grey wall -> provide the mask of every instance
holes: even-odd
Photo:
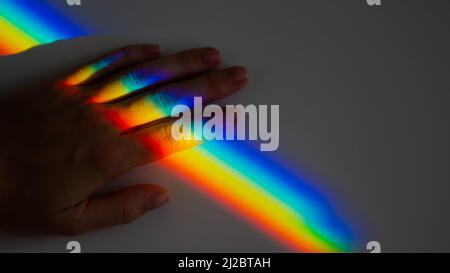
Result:
[[[244,92],[229,98],[228,103],[281,104],[281,143],[278,154],[292,165],[315,178],[343,216],[350,220],[361,234],[361,252],[367,241],[376,240],[382,244],[382,251],[450,251],[450,181],[449,116],[450,58],[449,19],[450,3],[444,0],[424,1],[382,0],[382,7],[369,7],[364,0],[286,0],[282,1],[232,0],[154,0],[84,0],[82,7],[70,8],[63,1],[53,0],[56,5],[105,36],[83,38],[32,50],[22,55],[0,58],[0,91],[20,83],[51,77],[78,65],[104,51],[132,42],[161,43],[164,52],[173,52],[180,49],[208,45],[221,48],[227,64],[243,64],[250,69],[251,82]],[[111,188],[144,181],[163,184],[171,191],[172,200],[169,205],[144,217],[133,224],[103,230],[71,238],[58,237],[22,238],[0,237],[0,251],[65,251],[66,241],[74,239],[80,241],[84,251],[151,251],[222,251],[235,252],[258,251],[286,251],[283,247],[263,235],[181,181],[153,165],[137,169],[111,184]]]

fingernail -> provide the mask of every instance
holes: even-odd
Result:
[[[235,67],[228,69],[228,71],[227,72],[229,76],[231,81],[234,85],[239,85],[246,81],[248,77],[248,73],[246,68],[242,67]]]
[[[155,192],[157,193],[153,193],[148,199],[146,209],[149,210],[154,209],[160,207],[169,201],[169,197],[167,193],[168,192]]]
[[[213,65],[217,65],[220,61],[220,53],[217,49],[211,48],[205,48],[200,52],[200,56],[202,61],[204,64],[209,66]]]
[[[158,45],[147,45],[145,46],[144,46],[143,50],[145,54],[150,55],[154,55],[160,52],[160,46]]]

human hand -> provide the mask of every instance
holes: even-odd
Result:
[[[72,235],[112,225],[128,223],[138,218],[147,211],[163,205],[169,198],[165,189],[159,186],[147,184],[132,186],[104,196],[92,196],[95,191],[113,179],[140,165],[153,161],[196,144],[192,142],[174,140],[171,136],[170,129],[173,122],[162,109],[169,109],[182,101],[195,96],[201,96],[206,103],[219,99],[243,88],[247,81],[247,71],[241,67],[214,70],[220,63],[220,55],[217,50],[209,48],[191,50],[160,58],[159,47],[152,45],[132,45],[107,55],[69,77],[42,85],[7,93],[0,97],[0,159],[0,229],[11,232],[39,233]]]

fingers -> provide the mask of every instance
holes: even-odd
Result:
[[[80,69],[68,77],[64,82],[68,85],[82,85],[93,84],[102,79],[120,70],[125,69],[133,65],[135,65],[141,62],[151,60],[160,56],[160,49],[158,45],[131,45],[122,48],[112,53],[106,55],[100,58],[96,61]]]
[[[130,223],[138,218],[148,211],[160,207],[169,201],[169,197],[165,189],[156,185],[136,185],[118,191],[106,196],[97,197],[82,203],[75,207],[68,210],[64,216],[64,221],[60,228],[60,233],[71,235],[77,234],[109,226]]]
[[[173,132],[174,128],[179,128],[173,126],[176,121],[175,119],[168,119],[157,124],[145,127],[135,131],[126,134],[122,136],[125,141],[129,141],[135,143],[140,143],[145,150],[146,154],[146,159],[142,158],[142,157],[135,161],[138,165],[161,159],[171,154],[199,145],[202,142],[193,138],[195,137],[190,137],[185,139],[181,139],[179,131],[178,133]],[[191,134],[191,128],[180,128],[186,130],[186,134]],[[140,151],[141,156],[143,151]]]
[[[194,96],[201,97],[205,104],[220,99],[237,91],[243,88],[247,81],[247,72],[245,68],[241,67],[234,67],[211,72],[195,79],[168,85],[150,94],[143,94],[109,106],[108,114],[120,129],[125,130],[140,125],[158,120],[165,117],[170,116],[172,108],[176,105],[181,104],[192,106]]]
[[[220,62],[220,53],[216,49],[210,48],[204,48],[200,49],[195,49],[164,57],[154,61],[144,63],[102,84],[93,92],[91,101],[95,103],[104,103],[123,98],[131,93],[137,92],[145,88],[148,88],[166,82],[197,74],[215,68]]]

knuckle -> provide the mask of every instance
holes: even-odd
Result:
[[[136,50],[136,46],[132,45],[122,47],[119,51],[119,55],[120,55],[126,60],[131,60],[134,52]]]
[[[120,208],[117,216],[116,217],[116,223],[121,224],[128,224],[132,222],[137,219],[140,214],[139,211],[134,208],[135,207],[128,202],[126,203],[124,203]]]
[[[214,77],[211,73],[210,75],[206,75],[204,78],[204,83],[206,86],[206,90],[207,88],[208,92],[212,92],[217,91],[217,92],[221,90],[221,87],[216,77]]]
[[[63,214],[60,218],[56,219],[55,226],[57,226],[58,234],[68,236],[74,236],[86,232],[88,229],[88,227],[84,213],[86,207],[88,203],[87,201],[83,201],[67,212]]]
[[[175,139],[172,136],[171,126],[161,126],[160,130],[163,140],[163,141],[165,145],[170,145],[168,146],[172,147],[176,145]]]
[[[199,55],[191,51],[187,52],[184,52],[177,55],[176,54],[176,58],[177,62],[183,71],[188,72],[193,69],[193,67],[199,63],[200,61],[198,56]]]

